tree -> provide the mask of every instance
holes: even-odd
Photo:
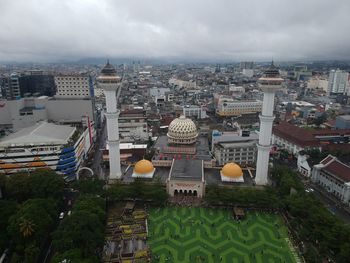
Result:
[[[6,230],[8,226],[9,218],[14,214],[15,214],[18,208],[18,204],[14,201],[0,200],[0,227],[1,231],[0,240],[0,253],[8,246],[9,238],[8,232]]]
[[[19,224],[20,228],[20,232],[21,232],[24,238],[29,237],[34,233],[34,228],[35,226],[31,220],[26,220],[28,219],[23,218],[21,222]]]
[[[84,258],[88,258],[92,256],[96,256],[96,250],[103,246],[104,238],[104,222],[101,222],[98,216],[88,211],[73,211],[70,217],[66,218],[65,222],[60,225],[58,229],[54,234],[54,238],[53,242],[54,246],[58,253],[62,253],[69,249],[74,248],[78,249],[81,251]]]
[[[105,186],[105,184],[104,180],[99,180],[92,178],[85,178],[83,179],[82,179],[75,181],[72,185],[73,188],[79,190],[80,193],[87,194],[96,194],[101,196],[105,195],[104,184]]]
[[[63,194],[64,184],[64,180],[61,175],[59,175],[55,172],[49,169],[39,169],[34,172],[30,174],[29,181],[31,192],[31,196],[35,198],[48,198],[50,197],[56,199],[60,199]]]
[[[6,198],[16,200],[19,202],[22,202],[30,198],[31,190],[30,184],[29,181],[29,176],[26,174],[17,173],[12,175],[6,180],[5,189],[5,194]]]
[[[9,224],[7,228],[10,237],[14,244],[15,252],[16,255],[21,258],[18,262],[25,262],[25,258],[29,258],[27,262],[34,262],[36,261],[30,260],[32,255],[36,254],[36,249],[33,247],[41,247],[51,231],[58,214],[56,202],[52,199],[29,199],[21,205],[16,213],[9,218]]]
[[[74,258],[75,262],[99,262],[97,256],[103,246],[104,238],[105,216],[105,202],[103,198],[98,197],[91,195],[84,195],[79,197],[73,208],[72,214],[64,219],[57,230],[53,233],[53,244],[57,253],[55,260],[62,258],[67,260],[67,251],[70,251],[69,255]],[[86,261],[77,261],[82,258]]]
[[[80,249],[71,249],[61,253],[59,253],[55,254],[51,262],[54,263],[61,263],[65,260],[70,263],[90,263],[99,262],[98,260],[89,258],[84,258],[82,254]]]

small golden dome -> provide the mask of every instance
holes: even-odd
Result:
[[[243,172],[239,165],[235,163],[227,163],[223,168],[222,167],[221,174],[226,177],[236,178],[241,177],[243,176]]]
[[[143,159],[139,161],[135,164],[134,171],[134,173],[139,174],[146,174],[150,173],[154,171],[154,167],[152,163],[150,161]]]

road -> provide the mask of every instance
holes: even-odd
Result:
[[[95,175],[100,179],[105,179],[103,170],[101,166],[103,151],[106,147],[107,132],[106,123],[107,122],[103,122],[100,134],[98,138],[97,139],[95,146],[95,151],[92,160],[91,168],[94,172]]]
[[[307,184],[314,189],[314,194],[317,199],[322,202],[329,211],[336,216],[341,219],[347,224],[350,224],[350,214],[343,205],[340,201],[331,196],[318,186],[312,183]]]
[[[62,210],[64,212],[65,216],[68,216],[67,213],[71,208],[77,198],[79,194],[77,191],[73,191],[69,188],[65,188],[64,190],[63,197],[65,201],[64,206]],[[51,260],[54,253],[54,252],[52,248],[52,244],[51,233],[47,241],[47,245],[44,250],[45,250],[45,254],[44,252],[39,258],[38,263],[49,263]],[[56,231],[62,222],[62,220],[58,220],[56,226],[55,225],[55,229]],[[50,232],[53,233],[54,231]]]

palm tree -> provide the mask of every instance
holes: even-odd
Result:
[[[27,237],[31,236],[34,232],[34,228],[35,224],[30,220],[24,219],[22,219],[19,225],[20,227],[20,232],[22,233],[23,237]]]

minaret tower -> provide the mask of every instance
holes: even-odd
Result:
[[[273,114],[274,106],[274,99],[276,90],[280,89],[283,80],[280,76],[279,71],[272,62],[271,66],[264,73],[262,77],[258,79],[259,86],[264,93],[263,102],[263,106],[261,115],[259,116],[260,120],[260,127],[258,147],[258,154],[256,172],[255,183],[258,185],[265,185],[268,183],[267,176],[268,174],[269,156],[271,148],[271,142],[272,126],[274,118]]]
[[[110,167],[109,182],[114,182],[112,181],[121,178],[120,151],[119,140],[118,120],[119,112],[117,109],[117,103],[116,92],[120,87],[121,78],[117,74],[116,70],[107,60],[107,63],[97,78],[98,86],[104,90],[105,97],[106,101],[106,112],[105,114],[107,122],[107,131],[109,151],[109,161]]]

